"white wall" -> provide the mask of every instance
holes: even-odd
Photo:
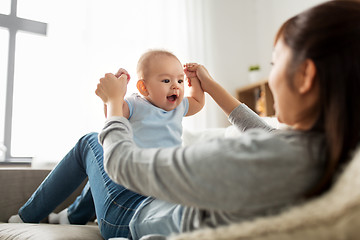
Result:
[[[248,66],[254,64],[260,64],[262,71],[262,76],[266,78],[270,70],[271,57],[273,40],[277,30],[285,20],[309,7],[325,1],[323,0],[225,0],[208,0],[204,2],[204,36],[205,60],[204,64],[216,80],[222,84],[222,86],[235,96],[235,89],[242,86],[249,84],[248,75]],[[207,127],[223,127],[229,124],[225,116],[220,109],[213,101],[207,99],[208,119]]]
[[[233,94],[235,94],[235,89],[241,85],[247,75],[247,66],[256,61],[257,57],[256,44],[254,40],[256,32],[256,25],[255,21],[256,7],[253,0],[225,0],[223,1],[213,0],[204,1],[205,35],[206,61],[205,65],[216,80],[221,83],[223,87]],[[216,106],[212,100],[209,100],[206,106],[210,117],[208,117],[207,127],[220,127],[228,125],[228,121],[220,108]]]
[[[300,1],[292,0],[255,0],[257,14],[256,15],[257,30],[255,37],[257,42],[258,58],[258,62],[261,66],[263,70],[262,74],[266,78],[270,70],[271,55],[272,51],[274,38],[278,30],[283,23],[289,18],[305,10],[322,2],[326,2],[323,0],[304,0]]]

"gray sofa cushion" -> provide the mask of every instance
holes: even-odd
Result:
[[[16,214],[20,207],[25,203],[40,184],[43,180],[51,171],[47,169],[19,168],[0,168],[0,212],[0,222],[7,222],[10,216]],[[86,182],[85,180],[80,187],[60,205],[56,208],[54,212],[58,212],[70,205],[81,192]]]
[[[8,240],[12,239],[15,240],[40,240],[44,239],[53,240],[63,239],[70,240],[82,240],[103,239],[100,234],[99,229],[97,225],[66,225],[44,224],[29,224],[21,223],[23,224],[13,223],[2,223],[0,226],[0,239],[3,240],[7,239]]]
[[[38,224],[10,224],[6,223],[10,216],[17,213],[18,209],[23,205],[47,175],[49,174],[50,170],[26,168],[16,168],[12,169],[6,168],[0,168],[0,223],[0,236],[0,240],[4,239],[8,240],[17,239],[17,240],[30,239],[102,239],[99,229],[97,225],[88,225],[84,226],[78,225],[66,225]],[[70,204],[80,193],[85,183],[85,181],[64,203],[57,207],[55,212],[59,212]],[[45,218],[43,222],[47,222]]]

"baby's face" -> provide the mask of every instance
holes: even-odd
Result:
[[[174,109],[182,102],[184,95],[184,73],[183,68],[181,64],[176,58],[168,56],[159,56],[154,58],[151,62],[144,80],[147,89],[149,94],[146,98],[149,101],[154,105],[167,111],[170,111]]]

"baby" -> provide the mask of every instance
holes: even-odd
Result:
[[[133,128],[134,136],[134,140],[138,146],[143,148],[150,147],[167,147],[181,145],[182,123],[182,117],[193,115],[201,110],[205,101],[204,94],[199,81],[196,77],[189,79],[190,91],[188,96],[184,99],[184,70],[181,63],[175,55],[169,52],[161,50],[152,50],[143,54],[138,61],[137,70],[138,79],[137,88],[141,95],[135,93],[129,97],[125,98],[123,109],[124,117],[128,118]],[[126,70],[120,69],[114,77],[130,77]]]
[[[182,118],[185,116],[190,116],[200,111],[204,105],[205,99],[199,80],[196,76],[192,76],[188,79],[190,87],[189,96],[184,97],[184,70],[181,63],[175,55],[167,51],[161,50],[152,50],[143,54],[138,61],[137,70],[138,79],[137,84],[137,88],[141,95],[137,94],[133,94],[125,99],[123,106],[124,117],[128,119],[132,126],[135,144],[142,148],[165,147],[181,146],[182,124]],[[95,208],[91,191],[91,188],[88,182],[81,194],[69,208],[62,211],[58,214],[53,213],[49,215],[49,223],[72,224],[86,224],[95,214]],[[121,68],[115,75],[111,74],[109,75],[114,78],[126,78],[130,81],[130,76],[127,71]],[[18,214],[8,222],[15,222],[19,220]],[[102,96],[99,84],[95,94]],[[105,115],[107,115],[107,109],[105,104]],[[185,71],[186,75],[191,73]]]

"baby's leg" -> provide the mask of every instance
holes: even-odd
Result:
[[[81,194],[77,198],[72,205],[69,206],[68,211],[68,218],[70,223],[73,224],[85,224],[91,219],[95,216],[95,208],[93,198],[91,191],[91,187],[88,181]]]
[[[19,210],[19,215],[24,222],[31,223],[38,223],[46,217],[76,189],[83,181],[87,176],[86,171],[81,160],[82,146],[79,141],[75,146],[60,162],[45,179],[25,204]]]
[[[95,208],[90,188],[89,182],[87,182],[82,192],[70,206],[59,213],[51,213],[49,216],[49,223],[62,224],[85,224],[95,216]]]
[[[103,161],[103,150],[98,141],[97,135],[93,134],[91,135],[87,135],[84,140],[85,145],[82,149],[89,149],[84,152],[82,159],[84,161],[83,166],[85,166],[89,181],[96,211],[96,215],[101,233],[104,238],[107,239],[111,237],[129,237],[129,224],[138,207],[146,197],[127,189],[120,185],[113,182],[104,170]]]
[[[113,182],[106,173],[103,166],[103,151],[102,147],[98,142],[96,133],[88,134],[81,138],[75,146],[64,158],[43,182],[24,206],[20,208],[19,213],[21,219],[25,222],[37,223],[47,216],[51,212],[73,192],[82,182],[88,176],[91,189],[91,193],[95,207],[101,233],[104,238],[115,237],[129,237],[129,223],[135,212],[138,207],[146,197],[131,191]]]

